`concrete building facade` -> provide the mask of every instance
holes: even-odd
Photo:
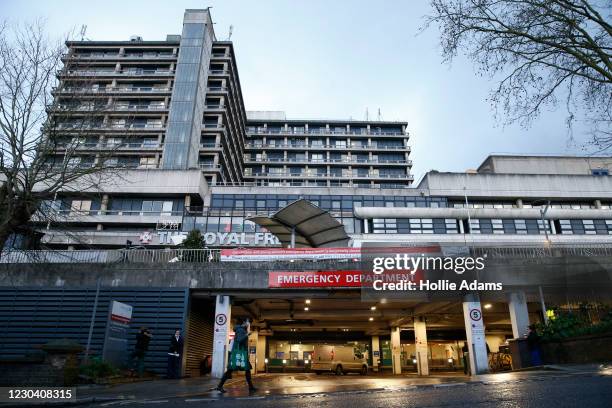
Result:
[[[605,259],[612,244],[612,158],[492,155],[476,170],[459,173],[430,171],[413,187],[407,122],[289,119],[279,112],[245,112],[233,43],[216,39],[209,10],[186,10],[181,35],[169,35],[165,41],[70,41],[58,87],[54,92],[57,109],[50,111],[65,132],[66,142],[80,142],[79,166],[106,160],[122,169],[123,178],[104,181],[97,189],[63,191],[46,206],[57,212],[53,221],[39,222],[43,251],[14,251],[1,257],[0,306],[1,348],[6,355],[20,355],[48,339],[66,337],[91,344],[94,354],[102,350],[109,301],[115,299],[135,306],[133,332],[142,324],[152,328],[155,335],[147,364],[152,370],[163,372],[168,338],[178,326],[187,334],[182,374],[199,376],[201,363],[211,356],[213,375],[219,376],[225,367],[232,315],[249,316],[257,333],[249,349],[254,372],[274,368],[308,370],[314,345],[324,342],[353,345],[368,355],[368,370],[388,369],[397,374],[409,369],[424,375],[435,369],[460,369],[463,344],[467,343],[472,372],[486,372],[487,346],[496,353],[506,340],[524,335],[527,323],[541,320],[546,313],[537,293],[517,291],[482,303],[478,293],[462,293],[446,301],[404,299],[398,302],[365,302],[355,286],[278,288],[269,279],[276,273],[348,273],[356,267],[350,257],[339,260],[228,262],[219,257],[219,250],[250,247],[267,250],[280,248],[279,238],[252,220],[256,216],[271,216],[300,199],[327,213],[343,226],[351,250],[372,243],[406,243],[416,246],[446,244],[493,255],[487,248],[517,248],[538,257],[543,248],[559,247],[560,254],[545,252],[543,262],[567,261],[569,247],[578,250],[597,249]],[[206,248],[192,254],[177,249],[188,231],[201,230]],[[475,324],[475,310],[483,317]],[[522,258],[514,259],[520,271]]]

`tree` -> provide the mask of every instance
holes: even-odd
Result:
[[[182,244],[185,249],[204,249],[204,244],[203,237],[200,231],[195,229],[190,231],[185,239]]]
[[[474,62],[480,72],[493,78],[501,76],[498,86],[491,90],[491,100],[497,111],[504,114],[506,123],[519,123],[524,126],[529,126],[545,106],[553,108],[563,102],[567,111],[567,123],[570,129],[575,121],[585,121],[591,137],[590,141],[600,151],[612,149],[612,27],[610,23],[612,2],[607,0],[431,0],[433,14],[426,17],[426,27],[436,23],[440,29],[440,42],[444,59],[449,63],[462,50]]]
[[[0,23],[0,249],[4,247],[7,240],[11,235],[32,232],[31,222],[34,218],[39,222],[56,218],[59,211],[43,203],[56,199],[58,192],[81,192],[90,190],[103,179],[108,180],[110,167],[104,157],[109,151],[103,154],[84,151],[84,145],[91,132],[91,125],[96,116],[94,109],[79,111],[85,93],[53,99],[52,92],[55,87],[64,85],[56,76],[62,67],[62,58],[66,48],[62,41],[53,41],[48,38],[41,22],[12,26]]]

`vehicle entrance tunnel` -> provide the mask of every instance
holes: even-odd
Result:
[[[507,302],[481,303],[475,297],[465,297],[462,301],[436,302],[394,301],[363,302],[358,291],[278,292],[261,297],[250,293],[213,294],[192,292],[193,305],[203,301],[214,309],[214,327],[212,335],[212,375],[219,378],[226,369],[230,342],[233,336],[233,325],[236,318],[250,318],[252,333],[249,337],[249,358],[254,372],[307,372],[339,374],[358,373],[364,375],[370,373],[391,374],[414,373],[428,376],[431,372],[450,371],[463,372],[467,366],[472,374],[489,371],[490,354],[504,349],[509,339],[520,337],[526,333],[529,323],[540,320],[538,305],[529,303],[519,294]],[[198,338],[195,328],[189,332],[191,338]]]

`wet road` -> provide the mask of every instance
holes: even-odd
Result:
[[[360,389],[353,387],[353,391],[334,390],[291,395],[261,391],[250,397],[241,392],[238,397],[229,393],[222,396],[215,392],[204,393],[197,395],[168,398],[115,401],[89,405],[98,407],[133,406],[152,406],[164,408],[185,407],[235,407],[239,408],[296,407],[312,408],[321,406],[346,408],[367,407],[389,408],[400,407],[540,407],[548,408],[577,407],[610,407],[612,399],[612,376],[544,372],[502,377],[496,376],[484,377],[476,381],[453,381],[434,384],[404,385],[395,388],[389,384],[383,388]]]

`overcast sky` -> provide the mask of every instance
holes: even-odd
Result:
[[[580,142],[569,142],[563,111],[547,112],[528,130],[516,126],[503,128],[496,123],[486,96],[494,83],[477,75],[471,63],[464,58],[458,58],[451,66],[443,64],[439,47],[437,27],[418,35],[424,16],[430,11],[427,0],[401,1],[369,1],[311,0],[305,1],[171,0],[116,0],[94,1],[52,0],[0,0],[0,16],[16,22],[44,16],[50,35],[58,36],[87,24],[86,38],[93,40],[127,40],[132,35],[140,35],[146,40],[164,40],[166,34],[180,34],[184,9],[211,7],[217,39],[226,40],[231,26],[246,110],[284,110],[290,118],[317,118],[364,119],[367,108],[371,119],[377,118],[379,108],[383,120],[407,120],[412,146],[413,172],[417,181],[427,170],[458,171],[477,167],[489,153],[507,153],[577,154],[581,152]]]

